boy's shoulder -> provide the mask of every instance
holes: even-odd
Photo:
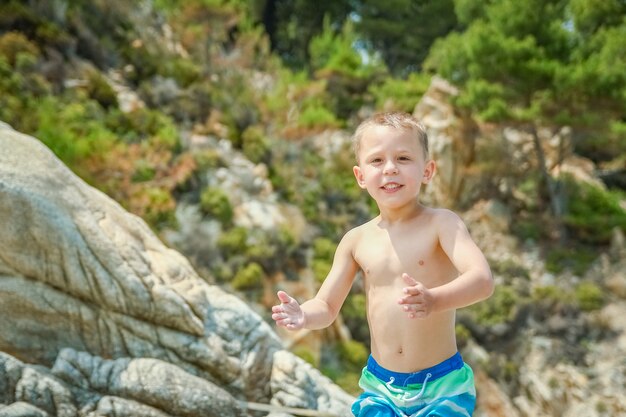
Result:
[[[367,230],[371,228],[378,223],[379,219],[380,218],[376,217],[362,224],[356,226],[351,229],[343,235],[342,241],[355,244],[367,233]]]
[[[452,222],[456,222],[461,220],[459,215],[453,211],[445,208],[432,207],[428,207],[424,206],[423,209],[419,215],[420,221],[425,221],[429,223]]]
[[[460,220],[460,216],[452,210],[444,208],[436,208],[426,207],[424,213],[425,215],[430,216],[432,220],[439,221],[456,221]]]

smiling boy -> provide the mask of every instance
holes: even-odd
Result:
[[[455,310],[488,298],[494,290],[493,279],[486,259],[469,234],[462,220],[450,210],[426,207],[418,201],[422,186],[429,183],[436,170],[435,162],[428,158],[428,139],[425,131],[415,118],[405,113],[382,113],[365,120],[356,130],[353,139],[357,165],[352,169],[358,185],[367,191],[377,204],[380,215],[345,234],[337,248],[331,269],[315,297],[301,305],[284,291],[277,292],[281,303],[272,308],[272,319],[289,330],[326,328],[334,321],[350,290],[357,271],[362,271],[367,303],[367,316],[371,337],[371,354],[359,382],[364,391],[352,406],[354,416],[472,416],[475,404],[475,391],[472,371],[457,351],[455,332]]]

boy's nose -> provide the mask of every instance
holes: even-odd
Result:
[[[396,164],[392,161],[389,161],[385,163],[383,171],[383,174],[387,175],[396,174],[398,173],[398,169]]]

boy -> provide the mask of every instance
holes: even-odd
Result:
[[[370,221],[349,231],[339,243],[330,272],[315,297],[301,305],[286,293],[279,290],[280,304],[272,308],[272,319],[289,330],[325,328],[333,322],[348,294],[357,270],[362,271],[367,302],[367,316],[371,337],[371,354],[359,382],[364,391],[352,406],[354,416],[472,416],[475,404],[475,390],[472,371],[457,351],[455,335],[455,310],[487,298],[493,293],[494,285],[489,266],[483,254],[472,239],[460,218],[449,210],[429,208],[420,204],[418,199],[422,185],[429,183],[435,172],[435,162],[428,159],[428,140],[423,127],[408,113],[383,113],[365,120],[356,130],[353,141],[357,164],[353,169],[358,185],[369,193],[379,207],[379,215]]]

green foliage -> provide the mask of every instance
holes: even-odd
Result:
[[[325,19],[323,32],[311,40],[310,47],[310,63],[316,77],[327,80],[327,90],[333,101],[333,111],[342,119],[346,118],[363,104],[363,96],[369,83],[378,76],[387,72],[384,66],[374,55],[366,59],[354,48],[357,38],[351,22],[347,21],[339,34],[332,28],[328,19]]]
[[[591,264],[596,259],[597,254],[590,248],[580,245],[576,246],[569,246],[565,247],[561,246],[556,246],[550,247],[546,257],[546,270],[555,273],[560,273],[566,269],[579,276],[582,276],[587,271]]]
[[[336,247],[335,243],[329,239],[325,238],[316,238],[313,243],[313,255],[312,266],[315,277],[318,282],[322,282],[326,277],[331,267]]]
[[[488,299],[480,303],[468,307],[468,310],[478,323],[486,326],[508,322],[513,319],[520,301],[520,297],[513,288],[501,285],[497,286],[493,295]]]
[[[315,367],[319,367],[319,364],[314,353],[309,347],[302,345],[297,345],[292,351],[292,353],[304,360],[310,364]]]
[[[163,77],[170,77],[176,80],[177,84],[184,88],[190,87],[195,82],[201,78],[201,69],[198,64],[189,59],[173,57],[165,61],[158,71]]]
[[[323,23],[325,16],[332,27],[340,27],[352,9],[348,1],[324,0],[313,2],[305,0],[278,0],[271,2],[265,2],[258,14],[263,23],[271,43],[272,50],[277,52],[288,66],[293,69],[303,69],[307,67],[309,60],[309,47],[311,40],[323,30]]]
[[[545,303],[551,305],[572,305],[574,302],[574,298],[571,292],[562,289],[552,285],[548,285],[546,286],[534,287],[532,291],[531,296],[533,301],[539,303]]]
[[[366,301],[365,295],[361,292],[352,292],[347,297],[341,310],[342,317],[344,318],[346,324],[355,340],[364,341],[368,341],[370,337],[369,327],[367,322]]]
[[[489,263],[494,274],[501,275],[505,277],[510,278],[520,277],[526,279],[530,279],[530,274],[527,268],[523,265],[518,263],[511,260],[505,260],[501,261],[495,260],[497,261],[490,261]]]
[[[256,124],[260,121],[260,113],[256,101],[256,94],[250,84],[250,80],[244,73],[238,72],[225,72],[220,75],[220,80],[221,88],[211,90],[211,102],[215,110],[219,110],[220,117],[219,122],[228,127],[228,137],[236,148],[241,148],[242,144],[242,134],[247,128]]]
[[[341,126],[341,122],[337,118],[334,113],[323,104],[317,101],[313,101],[304,105],[299,117],[298,120],[297,126],[305,129],[309,131],[312,130],[317,130],[325,128],[337,128]]]
[[[575,27],[582,32],[586,34],[590,34],[595,32],[603,27],[610,26],[619,25],[623,22],[623,17],[626,13],[626,4],[620,0],[569,0],[569,8],[573,17]]]
[[[156,174],[156,170],[149,161],[143,159],[139,159],[134,162],[135,166],[135,171],[131,179],[135,182],[143,182],[153,180]]]
[[[387,111],[402,111],[412,113],[420,99],[427,90],[431,80],[429,75],[422,73],[413,72],[405,79],[389,77],[384,78],[382,82],[378,84],[371,84],[367,91],[373,95],[375,107]]]
[[[248,238],[248,232],[246,228],[242,227],[234,227],[220,234],[217,244],[219,249],[223,252],[226,257],[242,253],[246,253],[249,247],[247,242]]]
[[[234,214],[233,209],[227,194],[221,189],[217,187],[207,187],[202,193],[200,197],[200,207],[203,212],[209,216],[214,218],[223,224],[230,225]]]
[[[377,71],[381,69],[382,64],[373,57],[369,58],[371,62],[365,62],[361,55],[354,47],[357,38],[351,21],[346,21],[343,26],[341,32],[337,33],[330,23],[329,19],[325,19],[322,32],[311,40],[309,47],[311,68],[315,71],[325,71],[334,73],[357,79],[362,78],[367,78]]]
[[[220,167],[224,167],[225,165],[224,161],[221,158],[219,151],[212,148],[208,148],[194,152],[193,156],[198,167],[199,171],[204,171],[210,169],[214,169]]]
[[[460,324],[456,324],[455,327],[455,332],[457,344],[461,350],[464,346],[466,346],[468,342],[472,337],[471,332],[464,325]]]
[[[79,101],[64,103],[51,96],[42,100],[36,110],[36,117],[38,121],[38,127],[34,135],[44,143],[62,160],[71,167],[76,167],[79,162],[93,155],[103,154],[111,150],[117,139],[115,134],[103,125],[104,114],[101,107],[93,101]]]
[[[623,57],[622,26],[606,29],[590,36],[571,30],[571,22],[564,2],[559,0],[518,2],[510,0],[489,3],[478,7],[470,0],[456,2],[460,12],[479,17],[470,22],[466,31],[452,34],[434,44],[426,65],[464,88],[458,102],[476,111],[486,120],[499,120],[550,125],[598,125],[597,106],[598,101],[603,104],[601,111],[607,111],[607,95],[614,97],[624,90],[623,67],[626,63]],[[619,105],[613,109],[623,109],[623,104],[617,99],[612,102]]]
[[[361,0],[356,3],[355,10],[359,17],[356,24],[356,29],[369,47],[371,53],[379,53],[393,74],[404,75],[413,71],[419,70],[434,40],[447,34],[457,27],[457,23],[452,0],[397,0],[382,2],[375,0]]]
[[[96,70],[92,70],[87,72],[87,92],[91,98],[99,103],[103,108],[117,107],[118,105],[117,96],[115,92],[102,75]]]
[[[267,162],[271,153],[270,150],[270,145],[268,140],[265,136],[264,131],[261,126],[256,125],[246,128],[242,135],[242,149],[245,156],[254,163]]]
[[[357,341],[353,340],[349,340],[340,343],[338,347],[339,351],[339,355],[341,359],[343,364],[345,364],[350,368],[357,370],[363,367],[363,364],[368,360],[369,353],[366,347],[361,343]]]
[[[590,244],[607,244],[610,240],[614,228],[619,228],[626,232],[626,211],[621,207],[620,202],[623,198],[622,194],[614,191],[605,190],[593,185],[575,181],[569,177],[565,177],[563,181],[566,188],[566,193],[568,201],[567,210],[564,220],[570,234],[580,242]]]
[[[141,193],[145,200],[143,207],[145,208],[142,214],[142,218],[149,224],[158,228],[171,227],[173,228],[177,226],[175,211],[176,203],[169,191],[162,188],[154,187],[149,187],[144,189],[141,189],[137,192]]]
[[[38,58],[40,54],[39,48],[21,33],[12,31],[3,34],[0,38],[0,56],[5,58],[9,65],[15,66],[19,55],[22,54],[30,55],[36,58]]]
[[[328,366],[322,368],[322,372],[349,393],[357,394],[360,390],[358,385],[361,369],[366,362],[369,354],[367,348],[361,343],[355,340],[348,341],[339,343],[335,348],[337,357],[337,366],[330,367]]]
[[[578,304],[583,311],[591,311],[601,309],[604,305],[604,299],[605,299],[603,291],[599,286],[592,282],[587,281],[579,284],[575,290],[575,297]]]
[[[263,279],[265,275],[262,268],[259,264],[253,262],[236,272],[234,279],[233,277],[232,286],[237,290],[249,290],[259,288],[262,286]]]

